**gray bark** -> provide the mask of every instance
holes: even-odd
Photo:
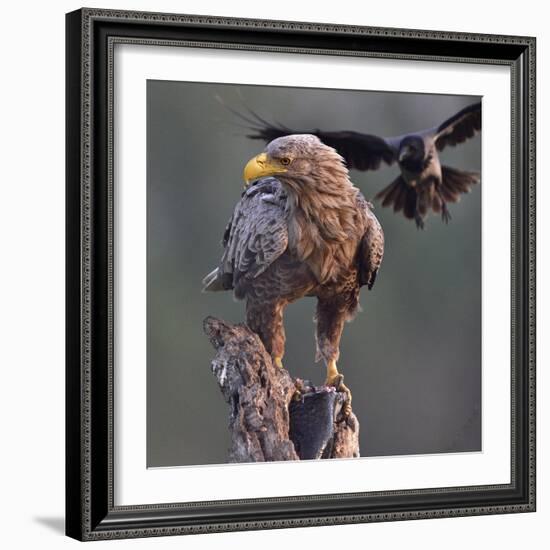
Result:
[[[211,368],[229,408],[229,428],[231,436],[231,445],[228,455],[228,462],[254,462],[311,459],[359,457],[359,424],[353,412],[346,418],[342,412],[345,396],[326,386],[315,387],[300,379],[293,380],[286,369],[281,369],[273,364],[259,337],[244,325],[233,325],[209,316],[204,322],[204,329],[217,353],[211,363]]]

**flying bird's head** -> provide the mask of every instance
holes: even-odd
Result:
[[[244,169],[244,178],[246,187],[261,178],[269,176],[276,176],[285,184],[295,187],[305,182],[319,179],[327,176],[326,171],[335,176],[343,176],[347,180],[347,169],[341,156],[332,148],[322,143],[316,136],[309,134],[294,134],[277,138],[269,143],[262,153],[252,158],[246,165]]]
[[[398,159],[398,163],[406,167],[412,167],[424,161],[425,149],[424,141],[420,136],[412,135],[406,137],[402,140],[399,148]]]

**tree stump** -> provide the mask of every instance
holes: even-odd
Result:
[[[228,455],[228,462],[254,462],[359,457],[359,424],[353,412],[346,418],[342,412],[345,396],[333,388],[324,386],[313,386],[309,382],[299,379],[293,380],[287,370],[274,365],[258,335],[242,324],[233,325],[209,316],[204,322],[204,329],[217,353],[211,363],[211,368],[229,408],[229,428],[231,436],[231,445]]]

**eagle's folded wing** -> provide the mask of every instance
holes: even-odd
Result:
[[[367,228],[361,240],[359,251],[359,277],[361,285],[366,285],[369,290],[373,287],[379,269],[382,262],[384,251],[384,234],[381,226],[368,204],[365,204],[368,222]]]
[[[237,204],[224,238],[225,249],[218,273],[219,278],[232,277],[232,287],[237,290],[239,284],[256,277],[262,273],[280,256],[285,252],[288,244],[288,231],[283,199],[284,194],[280,182],[274,178],[265,178],[248,189]]]

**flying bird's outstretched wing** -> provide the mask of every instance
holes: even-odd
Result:
[[[439,151],[443,150],[446,146],[453,146],[462,143],[476,135],[481,129],[481,102],[466,107],[445,121],[436,128],[434,128],[436,146]]]
[[[225,231],[223,243],[225,249],[219,266],[203,279],[204,291],[234,289],[237,297],[241,294],[241,288],[250,279],[258,277],[280,256],[285,252],[288,244],[288,229],[282,199],[284,191],[279,181],[270,177],[259,181],[245,191],[236,206],[232,217]]]
[[[383,162],[388,165],[393,164],[397,158],[399,140],[392,138],[384,138],[374,135],[351,131],[324,131],[319,129],[309,130],[300,130],[292,129],[282,124],[269,122],[250,109],[247,109],[248,115],[227,107],[230,111],[243,120],[254,133],[246,135],[251,139],[257,139],[268,143],[277,138],[293,134],[308,134],[315,135],[325,144],[337,150],[346,162],[348,168],[362,171],[377,170]]]
[[[374,135],[351,131],[340,131],[328,132],[317,129],[296,131],[281,125],[270,125],[266,123],[262,126],[255,129],[255,133],[247,135],[252,139],[258,139],[268,142],[278,137],[293,134],[311,134],[316,136],[325,144],[336,149],[346,162],[348,168],[362,171],[377,170],[383,162],[389,166],[397,160],[397,150],[394,146],[393,140],[384,138]]]

